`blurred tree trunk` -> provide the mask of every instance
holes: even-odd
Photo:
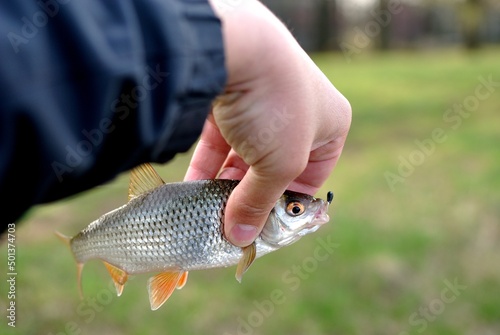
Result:
[[[316,9],[316,17],[317,21],[316,30],[316,46],[317,50],[322,51],[333,49],[338,49],[337,37],[338,29],[337,30],[338,25],[335,20],[337,11],[337,4],[336,0],[316,0],[317,4]]]
[[[480,29],[481,23],[484,19],[486,7],[485,3],[481,0],[467,0],[462,4],[460,6],[460,18],[464,40],[464,44],[467,49],[474,49],[479,48],[481,43],[480,38]]]
[[[390,37],[391,39],[390,33],[392,24],[390,19],[389,18],[386,24],[381,24],[380,27],[381,29],[379,37],[378,48],[380,50],[389,50],[390,48]],[[391,0],[379,0],[378,9],[378,13],[390,13],[389,10],[389,1]]]

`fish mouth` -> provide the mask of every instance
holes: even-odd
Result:
[[[328,204],[326,201],[319,209],[316,213],[311,223],[312,226],[319,226],[329,222],[330,218],[328,214]]]
[[[328,213],[328,203],[324,202],[322,205],[315,214],[315,215],[312,221],[308,224],[306,228],[302,230],[298,235],[303,236],[316,231],[324,224],[328,222],[329,222],[330,219]]]

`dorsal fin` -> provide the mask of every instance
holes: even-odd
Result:
[[[145,163],[136,167],[131,171],[129,187],[128,194],[128,201],[137,196],[150,190],[165,184],[163,180],[149,163]]]

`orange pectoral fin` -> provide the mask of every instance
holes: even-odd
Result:
[[[242,283],[241,282],[243,274],[244,274],[256,258],[256,246],[255,242],[250,245],[246,247],[242,248],[243,254],[237,266],[237,268],[235,276],[238,282]]]
[[[115,266],[104,261],[103,262],[111,276],[117,291],[117,296],[121,296],[125,284],[128,278],[128,274],[123,270]]]
[[[177,286],[183,286],[187,278],[187,272],[177,271],[173,271],[171,272],[164,272],[150,278],[148,282],[148,290],[151,307],[152,310],[156,310],[163,305],[170,296]]]

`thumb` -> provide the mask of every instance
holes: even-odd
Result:
[[[246,246],[252,243],[260,233],[264,226],[271,211],[280,197],[286,189],[289,183],[294,177],[290,179],[285,178],[281,175],[276,177],[274,174],[259,174],[254,167],[250,167],[248,171],[229,197],[225,212],[224,227],[224,233],[227,239],[233,244],[240,247]]]

